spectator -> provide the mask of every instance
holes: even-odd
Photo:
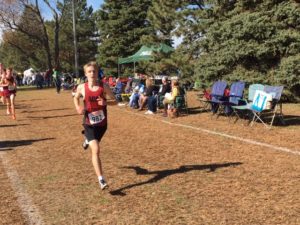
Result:
[[[163,101],[164,97],[166,93],[170,93],[171,91],[171,86],[169,82],[168,83],[168,79],[165,75],[162,79],[162,85],[158,93],[157,100],[158,102],[157,103],[160,109],[161,107],[162,109]]]
[[[43,77],[40,72],[37,72],[36,77],[36,83],[37,89],[42,89],[43,87],[44,78]]]
[[[56,87],[56,91],[58,95],[59,94],[61,89],[61,74],[57,68],[55,68],[54,67],[53,72],[52,76]]]
[[[139,108],[139,99],[141,94],[144,93],[145,88],[144,81],[145,80],[140,80],[137,86],[136,85],[131,96],[130,97],[130,101],[129,103],[130,107],[135,108]]]
[[[165,96],[164,101],[163,99],[164,111],[163,116],[166,117],[167,117],[167,113],[168,105],[174,102],[176,95],[177,97],[180,93],[178,80],[172,80],[172,92],[170,93],[166,93]]]
[[[147,80],[146,78],[146,88],[143,94],[140,95],[139,102],[139,107],[140,105],[139,110],[141,111],[146,106],[148,98],[152,96],[153,96],[153,92],[155,89],[155,85],[154,87],[152,79],[148,78]]]
[[[52,70],[50,69],[48,69],[45,74],[44,78],[45,82],[45,85],[48,87],[50,87],[51,81]]]

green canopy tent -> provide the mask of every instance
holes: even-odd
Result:
[[[168,53],[175,50],[173,48],[163,43],[158,46],[150,46],[152,47],[143,46],[134,54],[128,57],[124,58],[119,58],[118,61],[118,72],[119,70],[119,65],[122,64],[133,63],[134,65],[134,73],[135,71],[135,63],[141,61],[147,61],[154,60],[154,58],[153,53],[158,52]]]

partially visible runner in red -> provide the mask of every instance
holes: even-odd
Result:
[[[93,166],[97,175],[100,187],[102,190],[108,187],[103,175],[103,171],[100,156],[100,142],[107,129],[107,104],[117,104],[115,97],[109,86],[97,80],[98,72],[98,67],[96,62],[88,62],[84,67],[84,73],[87,78],[87,82],[79,85],[75,94],[74,99],[74,104],[78,114],[84,114],[83,122],[84,130],[84,134],[86,139],[83,144],[84,149],[86,149],[90,146],[92,153],[92,160]],[[84,107],[80,106],[80,99],[82,96]],[[106,100],[108,96],[110,100]]]
[[[5,68],[4,68],[2,63],[0,63],[0,94],[1,102],[4,104],[6,104],[6,99],[7,98],[3,97],[3,87],[1,86],[4,81],[4,80],[6,76],[6,72]]]
[[[0,87],[1,85],[3,89],[2,94],[5,99],[7,107],[7,114],[12,116],[12,120],[16,120],[15,106],[16,86],[15,79],[14,80],[13,73],[13,69],[11,68],[7,68],[6,71],[6,75],[2,82],[1,83]]]

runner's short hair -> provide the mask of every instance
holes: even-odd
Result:
[[[98,66],[96,62],[95,61],[91,61],[89,62],[86,64],[85,64],[83,68],[84,68],[84,72],[86,72],[87,67],[93,66],[96,70],[98,74]]]

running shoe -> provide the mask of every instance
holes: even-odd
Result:
[[[82,146],[84,150],[88,149],[89,145],[88,141],[86,140],[88,139],[85,139],[82,145]]]
[[[153,115],[154,113],[150,110],[149,110],[144,113],[148,115]]]
[[[104,179],[103,179],[99,181],[99,183],[101,190],[103,190],[109,187],[108,186],[108,185]]]

